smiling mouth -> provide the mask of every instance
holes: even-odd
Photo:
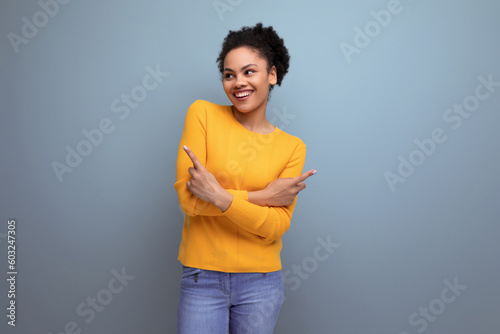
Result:
[[[253,92],[254,91],[241,91],[243,92],[239,92],[232,94],[239,100],[244,100],[250,97]]]

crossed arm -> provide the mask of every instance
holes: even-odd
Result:
[[[192,151],[188,147],[184,146],[184,150],[194,165],[188,169],[191,179],[186,182],[187,187],[190,192],[199,198],[212,204],[224,212],[230,207],[233,200],[233,195],[222,187],[215,178],[203,165]],[[298,193],[306,187],[304,181],[309,177],[315,174],[317,170],[309,170],[301,175],[293,178],[280,178],[270,183],[262,190],[248,192],[248,201],[259,206],[286,206],[291,204],[294,200]]]

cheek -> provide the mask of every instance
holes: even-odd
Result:
[[[265,78],[259,82],[260,91],[264,94],[267,94],[269,91],[269,81],[268,83],[267,78]]]
[[[224,81],[222,82],[223,88],[224,90],[227,95],[229,95],[228,93],[230,89],[231,85],[228,82]]]
[[[269,78],[266,76],[262,76],[264,77],[259,78],[258,84],[261,89],[265,90],[269,85]]]

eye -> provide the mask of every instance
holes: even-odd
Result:
[[[234,76],[230,73],[225,73],[224,76],[225,79],[230,79]]]
[[[251,69],[249,69],[245,71],[245,74],[249,75],[247,74],[251,74],[255,73],[255,71]]]

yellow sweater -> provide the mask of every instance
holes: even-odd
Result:
[[[274,207],[262,207],[248,202],[248,191],[260,190],[278,178],[296,177],[302,173],[306,152],[306,145],[298,138],[288,134],[277,128],[272,133],[263,135],[248,130],[235,119],[230,106],[217,105],[206,101],[198,100],[191,105],[187,112],[184,128],[178,151],[175,189],[177,190],[179,201],[185,216],[181,242],[178,259],[183,265],[202,269],[229,272],[268,272],[281,270],[280,252],[282,247],[281,236],[288,230],[297,198],[290,206]],[[191,178],[188,169],[193,164],[183,149],[184,145],[188,146],[209,171],[215,176],[223,188],[229,191],[233,196],[233,201],[229,208],[224,212],[208,202],[198,198],[187,189],[186,182]]]

